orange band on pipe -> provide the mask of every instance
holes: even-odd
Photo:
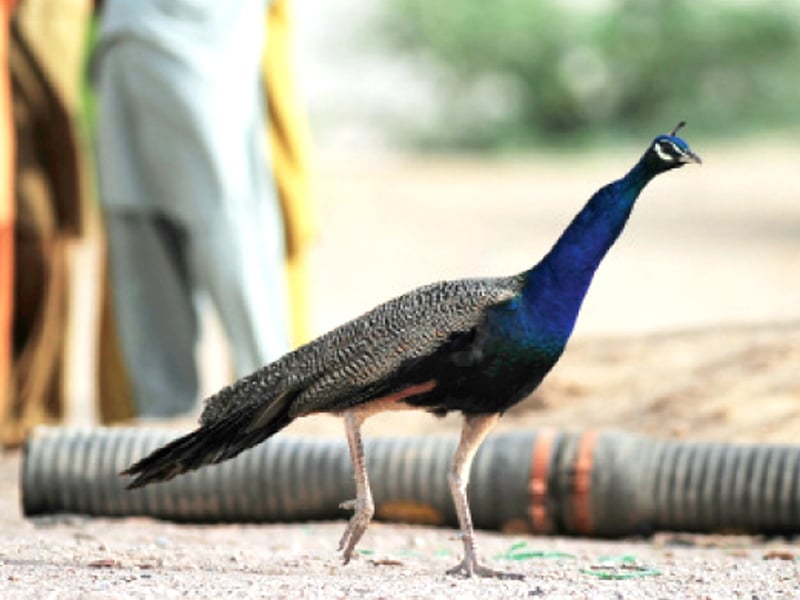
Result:
[[[596,431],[589,430],[582,435],[578,443],[578,448],[573,477],[573,511],[576,531],[585,535],[590,535],[593,529],[591,505],[591,482],[594,457],[594,450],[599,436]]]
[[[531,472],[529,486],[529,495],[530,499],[529,514],[532,527],[535,533],[548,533],[552,531],[552,525],[547,505],[549,466],[551,452],[556,433],[554,429],[546,429],[538,432],[533,450]]]

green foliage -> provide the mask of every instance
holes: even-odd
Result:
[[[680,119],[688,119],[694,132],[725,135],[758,128],[796,126],[800,119],[800,12],[795,3],[676,0],[621,0],[605,2],[534,0],[388,0],[379,29],[381,43],[396,52],[415,58],[435,81],[441,115],[431,130],[422,133],[422,140],[435,145],[487,148],[545,143],[570,143],[594,137],[643,135],[666,130]]]

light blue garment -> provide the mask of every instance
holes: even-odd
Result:
[[[96,143],[100,195],[107,221],[115,311],[123,353],[130,373],[137,410],[141,416],[165,416],[193,410],[197,400],[197,378],[193,361],[197,332],[197,320],[193,298],[196,292],[207,293],[215,305],[230,342],[237,376],[246,375],[289,349],[287,292],[283,222],[274,182],[269,171],[265,134],[265,101],[261,79],[266,2],[262,0],[106,0],[93,68],[98,99]]]

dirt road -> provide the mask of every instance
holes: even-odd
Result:
[[[795,184],[800,151],[788,145],[772,144],[734,152],[696,146],[705,161],[704,167],[662,177],[645,192],[625,234],[600,271],[564,360],[534,398],[506,415],[500,427],[614,428],[654,435],[695,439],[796,442],[800,423],[800,191]],[[800,543],[738,536],[691,536],[664,532],[652,539],[606,541],[479,533],[480,552],[497,568],[524,572],[525,581],[466,581],[442,575],[455,560],[460,547],[449,530],[375,523],[362,542],[363,555],[343,568],[335,550],[344,522],[285,525],[184,526],[141,519],[113,520],[72,517],[27,521],[19,514],[18,452],[0,456],[0,597],[5,598],[262,598],[639,598],[756,599],[800,597]],[[529,158],[491,164],[460,161],[326,161],[320,170],[319,185],[323,231],[314,256],[316,328],[319,332],[415,285],[442,278],[509,273],[526,268],[546,250],[575,211],[598,186],[623,173],[638,154],[639,148],[600,157]],[[366,434],[456,432],[459,422],[408,413],[377,418],[366,426]],[[340,422],[316,416],[293,425],[288,434],[341,436]]]

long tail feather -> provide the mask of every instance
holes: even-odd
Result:
[[[133,489],[155,482],[167,481],[180,474],[197,469],[205,465],[222,462],[257,444],[281,430],[293,420],[288,415],[288,409],[283,409],[276,414],[266,423],[259,423],[259,427],[253,427],[254,418],[257,422],[260,411],[247,410],[235,413],[216,423],[203,425],[196,430],[181,437],[154,451],[129,467],[119,474],[136,477],[127,485],[127,489]]]

